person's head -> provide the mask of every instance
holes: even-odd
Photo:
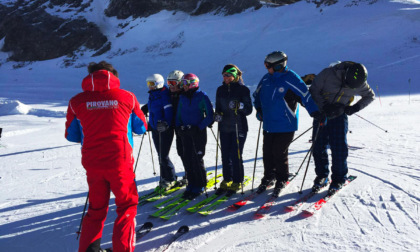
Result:
[[[344,85],[350,88],[355,89],[360,87],[366,83],[368,74],[367,70],[363,64],[358,63],[354,63],[349,65],[345,72],[344,77],[344,82],[343,80]]]
[[[236,65],[232,64],[227,64],[229,65],[225,65],[222,71],[223,81],[226,84],[228,84],[232,82],[238,82],[240,79],[243,83],[242,76],[242,72]]]
[[[184,91],[187,91],[193,89],[198,89],[199,85],[199,79],[196,75],[192,73],[188,73],[188,74],[183,75],[182,80],[181,78],[183,89],[184,87]]]
[[[89,63],[88,67],[88,73],[90,74],[97,71],[102,70],[106,70],[110,72],[117,77],[118,77],[118,73],[116,69],[109,63],[105,61],[100,61],[99,63],[93,62]]]
[[[272,52],[265,57],[264,64],[270,74],[272,74],[275,72],[282,72],[286,66],[287,64],[288,57],[287,56],[284,52],[280,51],[276,51]]]
[[[153,74],[149,76],[148,76],[146,80],[147,84],[149,88],[149,90],[153,90],[163,88],[164,84],[164,79],[162,75],[158,74]]]
[[[167,77],[167,83],[171,92],[178,92],[180,91],[182,87],[182,83],[181,81],[184,74],[182,71],[178,70],[174,70],[169,73]]]

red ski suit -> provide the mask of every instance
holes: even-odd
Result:
[[[79,245],[79,252],[84,252],[91,249],[99,248],[104,224],[106,218],[111,190],[115,196],[118,216],[114,224],[112,243],[114,252],[134,251],[135,237],[135,217],[137,212],[138,196],[133,169],[134,158],[133,153],[133,142],[132,133],[143,134],[146,130],[147,124],[136,97],[130,92],[120,89],[119,79],[110,72],[102,69],[86,76],[82,82],[82,88],[84,92],[78,94],[71,99],[68,105],[65,138],[71,142],[82,142],[82,164],[86,170],[87,180],[89,187],[89,206],[87,214],[83,219],[81,235]]]

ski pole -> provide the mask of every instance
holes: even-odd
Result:
[[[314,127],[312,126],[304,132],[294,139],[292,140],[290,144],[294,142],[296,140],[302,136]]]
[[[81,233],[82,223],[85,213],[89,197],[89,191],[87,194],[85,203],[84,208],[81,219],[79,226],[79,228],[77,232],[76,231],[77,235],[76,241],[77,239],[78,241],[79,236]]]
[[[362,117],[357,114],[355,114],[355,115],[371,124],[380,129],[384,131],[386,132],[384,133],[388,133],[388,131],[380,127],[366,119]]]
[[[135,165],[134,174],[136,171],[138,162],[142,146],[145,134],[143,134],[142,137],[141,143],[140,145],[138,154]]]
[[[218,135],[217,138],[212,128],[210,128],[213,135],[216,141],[218,147],[221,151],[221,148],[218,142]],[[219,132],[219,129],[216,130]]]
[[[153,152],[151,142],[150,134],[148,134],[149,140],[150,149],[151,153],[152,163],[153,171],[153,175],[156,176],[156,172],[154,163]]]
[[[260,134],[262,126],[262,121],[260,121],[259,131],[258,132],[257,143],[255,157],[254,163],[253,176],[252,183],[252,187],[251,191],[253,192],[254,188],[253,190],[255,175],[256,167],[256,163],[257,159],[258,151],[259,142]]]
[[[215,184],[214,188],[216,191],[217,187],[217,176],[218,160],[218,152],[219,148],[216,147],[216,154],[215,175]],[[216,141],[218,147],[219,143],[218,145],[219,139],[219,125],[218,123],[217,130],[217,134]]]
[[[304,175],[304,176],[299,194],[302,194],[303,185],[306,178],[307,173],[311,158],[313,151],[314,146],[317,140],[320,129],[320,127],[322,126],[318,125],[314,139],[314,141],[312,143],[310,150],[308,151],[309,155],[309,156],[306,168]],[[303,165],[303,161],[302,163],[301,167]],[[305,158],[306,160],[306,157]]]
[[[158,134],[159,140],[159,152],[158,154],[159,160],[160,174],[161,175],[159,181],[159,193],[162,198],[162,191],[160,186],[162,181],[162,159],[161,154],[162,156],[162,149],[161,151],[162,146],[161,141],[161,133],[160,131],[158,132],[159,136]]]

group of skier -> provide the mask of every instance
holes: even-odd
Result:
[[[263,193],[269,185],[274,185],[273,196],[278,196],[289,180],[288,149],[298,125],[297,103],[301,104],[313,119],[313,152],[316,176],[313,187],[314,191],[329,184],[328,145],[332,154],[332,175],[328,193],[334,193],[346,182],[348,148],[347,143],[348,117],[367,106],[374,98],[374,93],[367,83],[367,70],[362,64],[348,61],[336,63],[323,70],[317,76],[309,75],[307,83],[287,66],[288,57],[284,52],[276,51],[266,55],[264,62],[267,72],[262,78],[251,98],[250,90],[244,84],[242,71],[234,64],[225,65],[222,70],[223,83],[218,88],[216,93],[215,112],[208,96],[199,89],[199,78],[194,74],[175,70],[169,73],[166,80],[159,74],[150,75],[146,80],[149,91],[149,100],[141,109],[134,94],[119,88],[118,72],[107,62],[91,63],[88,68],[89,74],[82,82],[83,92],[72,98],[69,103],[66,126],[66,137],[69,141],[82,142],[82,163],[87,172],[87,179],[89,187],[89,208],[83,222],[79,251],[99,251],[100,240],[107,212],[110,191],[114,192],[118,216],[114,226],[113,245],[115,251],[131,251],[134,247],[133,239],[137,201],[137,194],[133,170],[133,146],[132,133],[142,134],[150,130],[159,158],[161,180],[155,190],[161,192],[178,185],[188,184],[182,197],[192,199],[203,193],[207,182],[203,158],[206,152],[207,134],[206,129],[217,122],[217,132],[222,154],[223,179],[216,193],[235,192],[243,187],[244,171],[242,154],[248,131],[247,117],[256,109],[256,116],[263,126],[263,153],[264,175],[256,193]],[[175,135],[176,148],[185,170],[185,176],[177,181],[174,166],[169,157],[169,152]],[[356,94],[362,97],[357,103],[351,105]]]

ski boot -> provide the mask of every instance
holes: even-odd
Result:
[[[281,191],[281,190],[285,188],[287,184],[287,181],[277,181],[274,189],[272,195],[272,197],[276,197],[276,199],[279,195]]]
[[[259,194],[264,193],[262,192],[266,191],[267,187],[270,186],[274,185],[274,181],[273,179],[269,179],[263,178],[261,182],[261,183],[257,189],[256,193]]]
[[[336,192],[342,188],[345,182],[338,182],[332,181],[330,187],[329,187],[327,195],[330,196],[334,195]]]
[[[328,185],[329,181],[328,177],[324,177],[324,178],[317,176],[314,181],[314,186],[313,184],[312,190],[313,192],[317,192],[322,188]]]
[[[229,190],[229,189],[231,186],[233,182],[231,181],[227,181],[223,180],[220,185],[220,187],[216,190],[216,194],[219,195],[223,194],[224,193]]]

